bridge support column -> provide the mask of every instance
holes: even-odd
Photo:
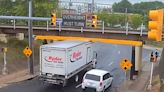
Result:
[[[136,46],[135,49],[135,70],[137,76],[139,72],[140,73],[142,70],[142,46]]]
[[[140,73],[142,69],[142,46],[133,46],[132,49],[132,56],[131,61],[132,59],[131,63],[132,61],[132,65],[130,73],[130,80],[131,80],[135,79],[133,77],[134,75],[138,75],[139,71]]]

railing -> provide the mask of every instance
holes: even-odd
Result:
[[[20,19],[21,21],[24,20],[26,22],[28,22],[28,20],[33,20],[34,26],[41,27],[46,27],[46,29],[48,32],[51,27],[52,29],[52,26],[50,26],[50,20],[51,20],[50,18],[40,17],[34,17],[18,16],[0,16],[1,21],[5,19],[6,20],[10,20],[10,23],[6,24],[12,26],[13,26],[13,29],[16,29],[16,26],[21,26],[23,25],[19,25],[22,23],[18,24],[20,23],[17,24],[16,22],[18,21],[19,23]],[[140,32],[140,36],[144,35],[143,34],[143,32],[147,32],[148,31],[143,29],[143,24],[141,24],[141,29],[139,30],[130,30],[129,28],[129,24],[127,23],[125,27],[126,28],[115,28],[105,27],[104,22],[102,21],[98,21],[98,26],[100,27],[96,28],[95,30],[102,30],[102,34],[104,34],[105,30],[117,30],[126,31],[126,35],[128,35],[129,31],[138,32]],[[62,18],[57,18],[57,27],[55,27],[59,29],[60,32],[62,29],[63,28],[68,28],[63,26],[62,25]],[[85,27],[85,28],[83,27],[79,28],[75,27],[71,27],[72,29],[76,29],[76,28],[81,30],[82,33],[84,30],[85,29],[90,29],[94,30],[93,27],[92,29],[92,27]],[[35,22],[41,22],[44,24],[42,25],[35,25]],[[24,25],[23,26],[27,26],[28,23],[24,23],[26,24]],[[6,26],[6,25],[5,23],[4,25]]]

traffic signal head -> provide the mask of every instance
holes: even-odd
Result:
[[[56,26],[56,15],[57,14],[53,13],[51,15],[51,25]]]
[[[162,9],[158,10],[150,10],[149,13],[149,17],[150,21],[149,22],[148,27],[150,31],[148,33],[148,38],[156,41],[162,41],[162,36],[163,22],[163,16],[164,10]]]
[[[97,26],[97,15],[92,15],[92,27],[96,28]]]

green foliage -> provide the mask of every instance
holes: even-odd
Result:
[[[132,28],[137,29],[141,24],[143,20],[143,16],[136,14],[137,15],[132,15],[130,18],[130,22],[132,25],[131,26]]]
[[[118,12],[125,13],[126,12],[126,8],[127,8],[127,12],[130,13],[136,13],[140,14],[145,15],[147,14],[149,10],[154,9],[159,9],[164,8],[164,3],[163,3],[159,1],[145,2],[137,3],[133,5],[127,0],[121,0],[120,2],[113,4],[113,6],[112,7],[114,12]]]
[[[133,7],[131,3],[127,0],[123,0],[117,3],[114,3],[112,7],[115,12],[120,12],[122,13],[126,12],[126,8],[127,10],[127,12],[130,13],[133,11]]]
[[[114,13],[100,12],[98,15],[98,19],[104,21],[106,25],[109,24],[111,28],[112,27],[115,27],[113,26],[118,25],[125,26],[125,22],[127,21],[132,25],[130,26],[134,29],[138,29],[136,28],[140,27],[141,23],[142,23],[146,22],[142,20],[145,18],[141,15],[139,14],[131,14],[127,15],[124,13]]]
[[[26,40],[20,41],[22,40],[17,40],[16,38],[14,39],[9,39],[7,44],[9,45],[7,46],[20,48],[26,48],[24,47],[28,46],[28,41]]]
[[[15,2],[14,2],[11,0],[0,0],[0,15],[13,16],[28,16],[28,0],[15,0]],[[33,16],[36,17],[50,17],[52,11],[57,10],[58,10],[57,12],[57,16],[61,16],[60,8],[59,10],[58,7],[58,1],[56,0],[32,0],[33,2]],[[21,20],[22,21],[18,20],[15,22],[19,25],[27,25],[27,21]],[[9,20],[0,20],[1,23],[9,24],[12,22]],[[34,25],[46,25],[45,21],[44,23],[42,22],[41,22],[34,22]]]
[[[106,26],[109,21],[109,16],[108,12],[104,11],[103,11],[101,12],[100,12],[97,14],[98,18],[98,20],[100,20],[104,21],[105,25]]]
[[[157,1],[153,1],[155,2],[145,2],[137,3],[133,5],[134,9],[133,7],[134,10],[133,11],[134,13],[138,13],[143,15],[147,14],[149,10],[154,9],[159,9],[164,8],[164,3]]]

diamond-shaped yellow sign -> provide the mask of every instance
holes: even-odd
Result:
[[[32,52],[32,50],[28,47],[26,47],[23,51],[23,52],[27,57],[31,56]]]
[[[120,63],[120,67],[124,70],[126,71],[130,69],[132,66],[131,62],[127,59],[123,59]]]

